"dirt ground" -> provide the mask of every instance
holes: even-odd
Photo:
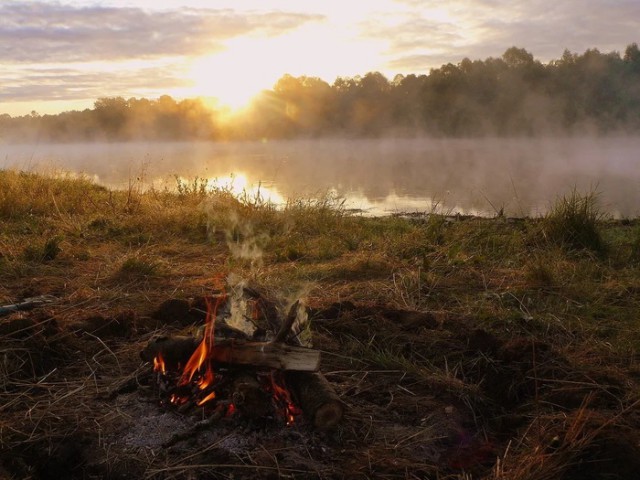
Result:
[[[147,311],[125,308],[115,303],[88,315],[84,307],[67,299],[52,305],[3,317],[0,323],[2,361],[0,478],[315,478],[322,479],[345,478],[467,478],[632,478],[640,469],[640,410],[636,402],[628,404],[637,386],[627,367],[614,359],[603,363],[602,352],[592,352],[593,363],[577,363],[566,346],[573,333],[564,332],[556,345],[508,331],[502,337],[478,327],[477,320],[440,311],[416,311],[348,300],[309,306],[314,347],[322,351],[321,369],[346,405],[346,416],[338,427],[328,432],[316,431],[303,417],[290,427],[275,419],[249,420],[235,415],[198,429],[197,422],[207,418],[204,409],[184,415],[161,405],[150,364],[140,361],[139,353],[153,336],[175,333],[202,322],[201,312],[194,307],[197,299],[157,300]]]

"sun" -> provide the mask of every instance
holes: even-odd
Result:
[[[265,75],[255,70],[255,66],[248,59],[242,50],[236,47],[232,50],[228,50],[214,55],[199,57],[193,60],[189,75],[192,81],[192,95],[216,98],[221,106],[227,107],[233,110],[238,110],[249,105],[252,99],[262,91],[272,87],[276,80],[272,75]]]
[[[251,83],[241,79],[229,72],[225,72],[224,69],[218,68],[216,59],[209,58],[206,58],[195,61],[190,73],[193,82],[192,93],[199,96],[217,99],[220,105],[236,110],[240,109],[249,104],[251,100],[258,92]]]
[[[187,74],[192,86],[188,93],[195,96],[216,98],[221,106],[229,107],[232,112],[248,105],[254,97],[263,91],[272,89],[279,79],[286,75],[319,77],[330,83],[339,75],[353,75],[372,70],[381,58],[375,53],[380,39],[368,40],[364,43],[353,42],[348,29],[344,27],[327,33],[327,25],[321,22],[316,22],[280,35],[268,36],[249,35],[226,40],[221,50],[190,59]],[[334,51],[340,51],[342,55],[327,55]]]

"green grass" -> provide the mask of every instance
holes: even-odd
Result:
[[[606,332],[606,340],[630,348],[640,347],[640,334],[604,326],[631,325],[634,309],[640,305],[640,228],[634,219],[626,222],[607,220],[598,208],[597,193],[579,194],[575,190],[558,200],[545,218],[510,222],[504,219],[452,218],[433,214],[419,219],[360,217],[345,210],[341,198],[298,199],[278,208],[260,198],[234,197],[228,190],[212,187],[199,178],[189,182],[178,179],[176,190],[144,190],[134,182],[125,190],[110,190],[92,183],[89,179],[67,175],[48,176],[0,170],[0,214],[4,228],[0,235],[0,280],[11,281],[27,272],[49,272],[53,285],[63,281],[54,277],[66,273],[67,288],[112,289],[108,272],[120,279],[155,278],[172,283],[167,266],[188,261],[189,271],[176,275],[187,283],[192,276],[212,276],[233,270],[277,289],[293,281],[314,281],[327,299],[347,292],[354,298],[420,310],[439,309],[490,319],[521,318],[524,304],[532,317],[545,318],[550,315],[569,324],[578,317],[587,330]],[[522,303],[504,301],[516,293]]]
[[[177,317],[164,326],[153,314],[168,299],[197,299],[223,284],[232,274],[276,298],[297,299],[302,295],[317,314],[311,322],[315,346],[323,351],[322,368],[351,405],[345,432],[354,425],[359,435],[371,431],[398,456],[397,441],[389,441],[386,421],[399,413],[403,428],[415,424],[427,414],[443,415],[449,425],[461,411],[467,427],[501,445],[497,457],[511,451],[519,455],[508,471],[525,472],[520,476],[496,474],[496,478],[534,478],[521,459],[531,452],[546,452],[547,442],[527,450],[528,436],[571,418],[570,407],[550,395],[564,392],[581,402],[584,394],[598,393],[604,403],[591,406],[601,416],[615,419],[620,407],[637,399],[640,293],[640,228],[637,219],[619,221],[603,218],[594,195],[578,195],[575,191],[559,200],[547,217],[515,220],[503,218],[457,218],[431,214],[415,220],[397,217],[366,218],[347,212],[338,198],[300,199],[278,208],[259,198],[235,197],[228,190],[212,188],[203,180],[179,181],[176,190],[144,190],[134,182],[125,190],[108,190],[82,178],[37,175],[0,171],[0,305],[47,293],[60,299],[54,308],[36,309],[23,318],[51,320],[51,328],[72,333],[89,318],[117,318],[122,312],[132,319],[132,338],[103,340],[92,335],[53,335],[69,341],[70,358],[82,358],[77,346],[86,348],[88,370],[76,378],[97,398],[92,379],[110,383],[109,364],[122,375],[132,372],[120,365],[139,365],[138,348],[153,331],[175,327],[189,320]],[[43,378],[56,368],[26,354],[7,358],[0,376],[12,375],[24,363],[42,395],[55,406],[46,392],[53,384]],[[496,428],[494,423],[504,414],[526,420],[520,427]],[[18,426],[34,411],[30,393],[24,396],[25,412],[14,412]],[[512,391],[523,397],[513,411],[503,404]],[[43,195],[32,199],[33,188]],[[560,446],[566,438],[559,429]],[[23,340],[10,344],[23,348]]]
[[[558,199],[545,218],[544,227],[545,234],[550,241],[570,249],[586,249],[603,256],[607,251],[607,246],[603,239],[598,226],[604,219],[604,215],[599,208],[598,201],[598,194],[594,191],[582,195],[575,188],[571,193]]]

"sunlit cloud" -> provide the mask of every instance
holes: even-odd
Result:
[[[387,58],[385,67],[406,72],[427,73],[430,68],[438,67],[444,63],[457,63],[464,58],[483,59],[491,56],[498,57],[509,47],[516,46],[525,48],[541,61],[546,62],[560,57],[565,49],[580,53],[589,48],[598,48],[603,51],[620,50],[630,43],[637,40],[637,20],[640,16],[640,2],[633,0],[615,1],[615,9],[610,1],[600,0],[589,2],[573,0],[561,2],[553,2],[546,0],[454,0],[445,3],[431,0],[397,0],[399,15],[394,23],[385,25],[371,23],[367,26],[370,35],[390,37],[390,45],[385,53]]]
[[[257,34],[267,36],[274,36],[299,27],[306,22],[322,20],[322,16],[296,13],[276,12],[241,14],[231,9],[218,10],[189,8],[170,11],[153,11],[129,7],[120,8],[96,6],[76,7],[57,3],[12,1],[0,3],[0,57],[3,63],[24,62],[69,62],[194,55],[224,50],[226,40],[243,35]]]
[[[0,101],[27,101],[35,98],[43,100],[71,100],[79,98],[95,99],[105,95],[104,86],[108,85],[112,95],[144,96],[149,95],[155,96],[167,91],[185,86],[188,82],[181,74],[180,69],[168,68],[165,62],[121,62],[115,70],[112,65],[97,63],[89,65],[71,64],[65,66],[52,64],[46,65],[31,65],[20,68],[10,66],[0,70]],[[148,79],[153,79],[152,84]]]

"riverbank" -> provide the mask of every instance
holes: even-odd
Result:
[[[611,220],[600,214],[597,196],[573,192],[558,200],[545,218],[523,219],[429,216],[367,218],[346,212],[338,198],[293,201],[278,210],[254,197],[238,198],[226,189],[209,190],[196,180],[173,191],[143,190],[133,181],[126,190],[110,190],[81,178],[53,178],[0,170],[0,303],[4,305],[47,294],[56,299],[54,303],[0,317],[1,473],[18,478],[50,478],[71,472],[72,478],[178,478],[186,475],[249,478],[289,475],[293,478],[462,478],[463,473],[478,478],[627,478],[639,469],[639,402],[640,220]],[[346,418],[335,432],[315,432],[304,420],[291,427],[241,424],[226,419],[202,436],[165,449],[160,442],[128,442],[150,422],[167,428],[147,384],[152,366],[140,364],[138,353],[151,336],[188,330],[191,307],[217,284],[242,279],[283,305],[301,298],[308,305],[314,346],[323,352],[321,368],[347,407]],[[179,429],[181,416],[172,412],[171,429]]]

